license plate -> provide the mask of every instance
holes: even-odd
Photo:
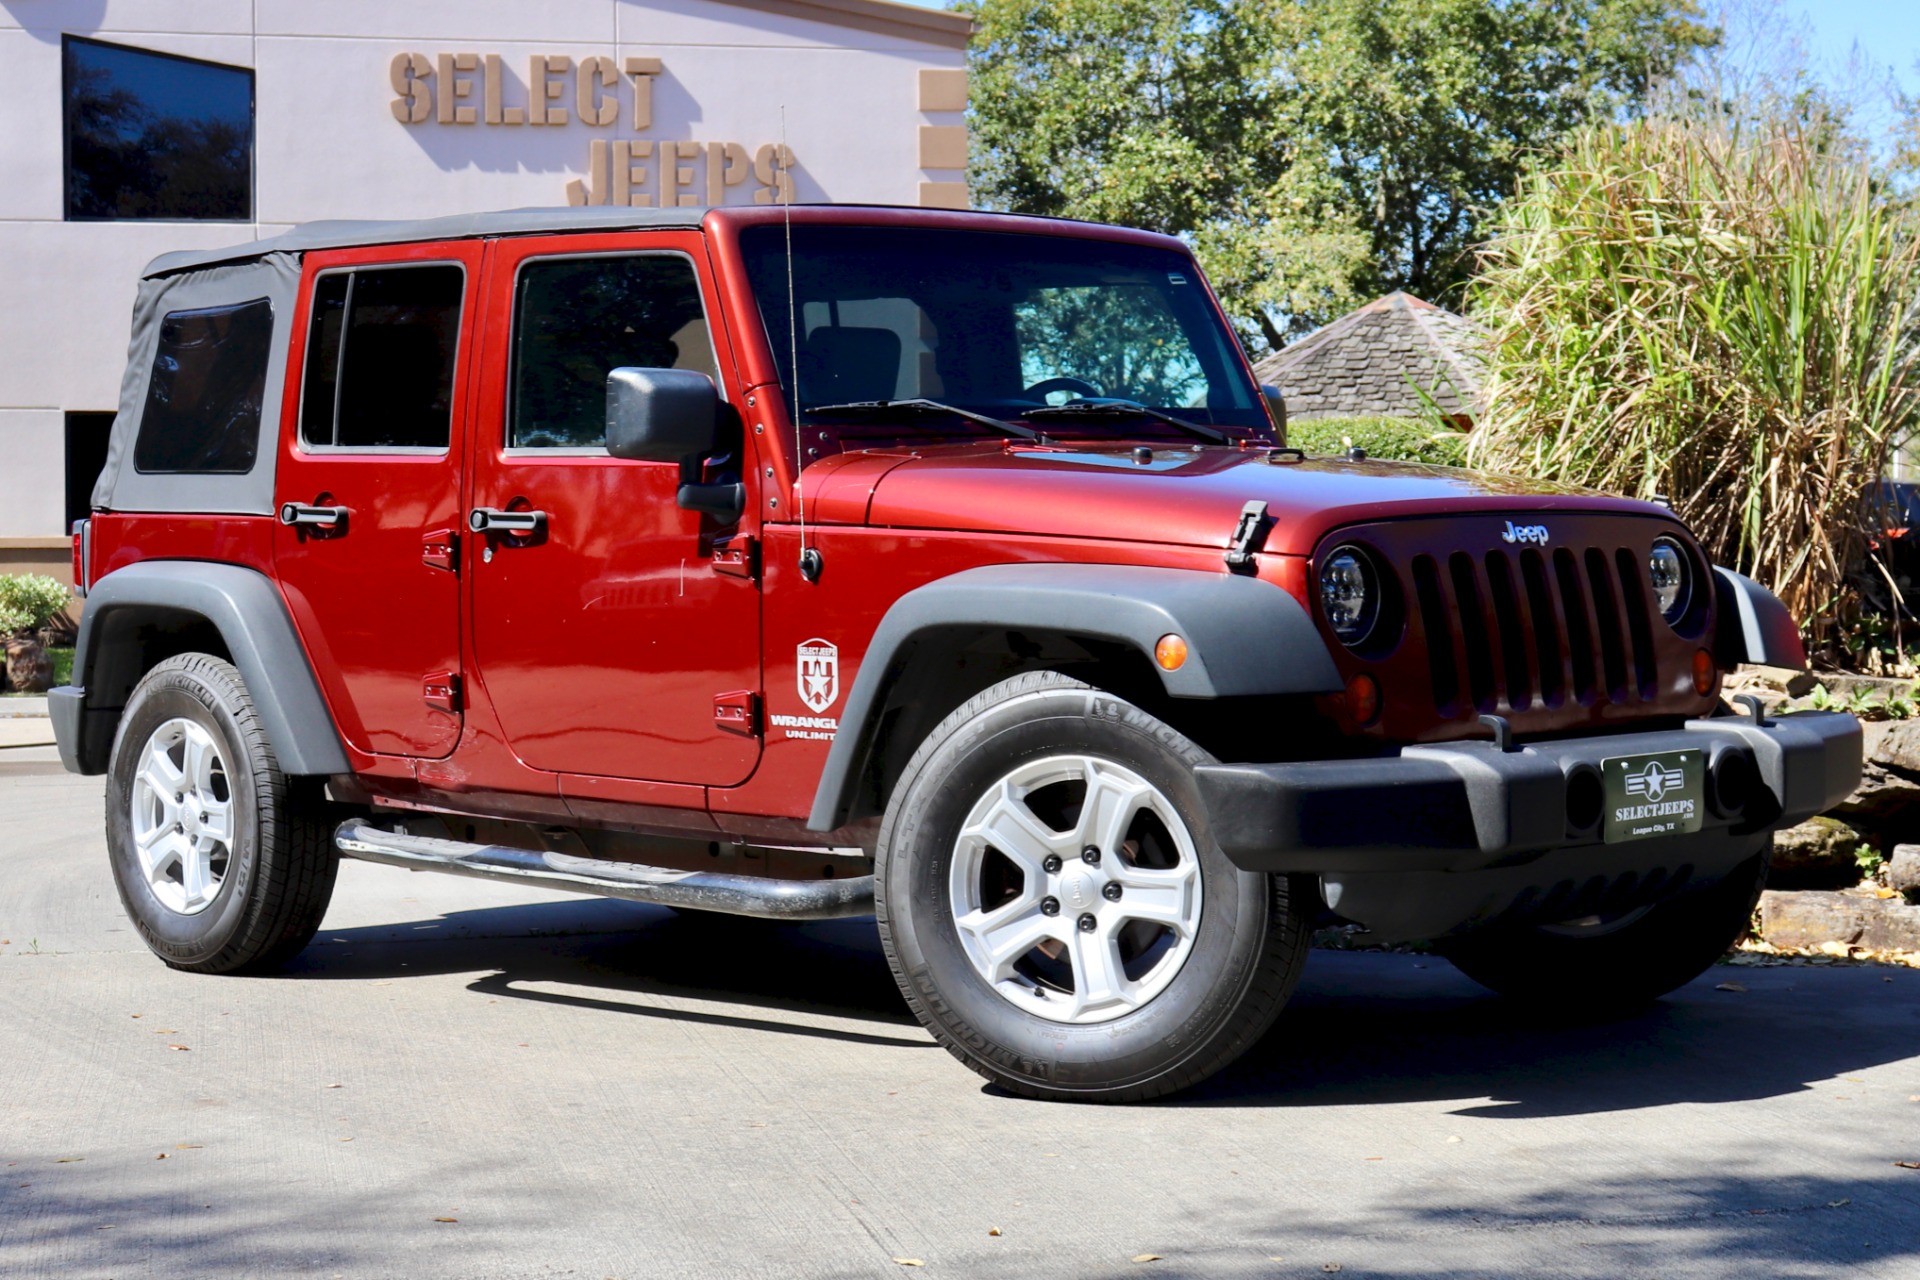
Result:
[[[1682,750],[1635,756],[1606,758],[1601,763],[1605,797],[1604,842],[1611,843],[1695,832],[1703,826],[1705,759],[1702,750]]]

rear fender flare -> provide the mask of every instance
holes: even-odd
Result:
[[[862,659],[819,782],[808,825],[814,831],[831,831],[846,822],[891,689],[901,678],[922,638],[957,628],[1000,628],[1058,633],[1123,645],[1142,653],[1171,697],[1198,699],[1339,692],[1344,685],[1308,610],[1283,588],[1255,577],[1155,567],[1075,564],[1013,564],[975,568],[936,580],[903,595],[884,615]],[[1151,661],[1158,640],[1171,632],[1187,640],[1189,655],[1177,671],[1164,671]]]
[[[73,741],[61,743],[63,760],[80,773],[104,773],[113,732],[129,691],[143,673],[127,664],[141,649],[140,631],[146,626],[204,622],[217,630],[235,667],[239,670],[283,771],[290,775],[331,775],[351,772],[347,755],[283,599],[270,579],[255,570],[228,564],[182,561],[146,561],[113,571],[91,586],[76,646],[73,690],[68,696]]]

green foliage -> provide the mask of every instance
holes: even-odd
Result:
[[[1290,419],[1287,429],[1287,443],[1315,455],[1341,454],[1351,445],[1365,449],[1370,458],[1407,461],[1458,467],[1466,464],[1466,437],[1458,433],[1438,430],[1421,420],[1381,417]]]
[[[1920,391],[1915,382],[1916,295],[1920,295],[1920,243],[1911,224],[1888,205],[1866,164],[1816,149],[1791,123],[1749,133],[1706,111],[1700,117],[1597,126],[1575,137],[1560,160],[1527,179],[1503,212],[1475,292],[1477,316],[1496,330],[1489,376],[1490,409],[1474,431],[1471,457],[1498,469],[1641,496],[1668,495],[1714,559],[1772,586],[1830,658],[1859,603],[1845,576],[1864,554],[1870,523],[1860,501],[1865,486],[1882,473],[1893,441],[1920,425]]]
[[[1300,0],[1278,8],[1279,49],[1274,72],[1297,91],[1289,100],[1288,133],[1312,144],[1299,146],[1284,186],[1311,195],[1331,187],[1342,215],[1369,236],[1370,270],[1356,285],[1371,296],[1399,288],[1431,300],[1453,296],[1471,273],[1470,250],[1483,239],[1482,219],[1510,194],[1532,159],[1584,124],[1629,110],[1686,55],[1716,39],[1691,0],[1549,0],[1537,3],[1502,3],[1498,0]]]
[[[1401,287],[1430,298],[1453,289],[1466,272],[1465,251],[1479,236],[1483,211],[1509,192],[1532,150],[1553,145],[1567,130],[1639,100],[1649,81],[1713,35],[1695,22],[1695,0],[1231,0],[960,0],[977,25],[972,54],[973,191],[989,207],[1126,224],[1188,237],[1251,348],[1282,345],[1375,294]]]
[[[42,627],[57,613],[64,609],[71,598],[71,590],[54,577],[42,575],[0,575],[0,637],[17,632],[33,631]]]
[[[52,680],[54,687],[71,685],[75,651],[72,647],[56,647],[48,649],[53,668]]]

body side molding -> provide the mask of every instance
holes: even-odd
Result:
[[[291,775],[327,775],[351,772],[348,758],[288,611],[272,581],[258,571],[229,564],[189,561],[143,561],[107,574],[92,586],[76,647],[74,673],[76,690],[65,699],[100,715],[69,713],[75,730],[73,743],[61,740],[62,759],[98,772],[104,768],[104,744],[81,739],[117,723],[119,703],[111,697],[88,699],[85,693],[116,646],[133,642],[131,627],[144,621],[184,616],[203,619],[217,629],[245,683],[283,771]]]
[[[1177,672],[1154,667],[1170,696],[1197,699],[1339,692],[1344,685],[1307,610],[1280,586],[1254,577],[1168,568],[1089,564],[1030,563],[984,566],[937,579],[901,596],[885,614],[860,664],[820,780],[808,824],[815,831],[833,830],[845,819],[889,689],[901,675],[918,639],[937,631],[968,628],[1035,630],[1069,634],[1130,645],[1150,661],[1159,637],[1174,632],[1188,640],[1189,657]]]

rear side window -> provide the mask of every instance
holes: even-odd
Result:
[[[271,302],[263,298],[237,304],[168,313],[163,319],[134,455],[135,469],[142,473],[245,474],[251,470],[256,457],[273,329]]]
[[[359,450],[397,449],[439,451],[447,449],[451,433],[453,390],[465,276],[458,265],[438,264],[335,272],[318,278],[314,286],[305,359],[300,436],[304,445]]]
[[[606,375],[616,367],[682,368],[715,377],[716,367],[694,267],[688,259],[671,253],[600,258],[564,258],[530,261],[523,266],[516,285],[509,448],[589,448],[605,445]]]

